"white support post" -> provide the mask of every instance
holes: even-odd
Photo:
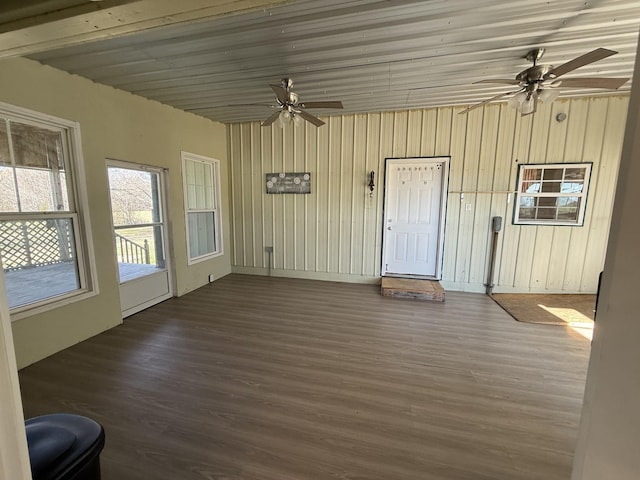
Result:
[[[640,168],[640,85],[634,82],[629,103],[628,115],[604,270],[602,279],[580,428],[577,441],[572,480],[637,480],[640,474],[640,408],[640,323],[638,315],[638,273],[640,269],[640,256],[638,252],[638,240],[640,236],[640,223],[638,219]],[[640,48],[636,55],[634,78],[640,78]]]

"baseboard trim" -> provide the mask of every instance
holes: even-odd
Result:
[[[321,272],[314,272],[293,270],[281,269],[272,269],[252,267],[236,266],[232,266],[232,273],[243,274],[267,276],[293,278],[350,283],[373,284],[380,284],[382,278],[378,276],[365,276],[345,274]]]

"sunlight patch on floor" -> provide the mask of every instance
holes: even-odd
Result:
[[[559,308],[549,307],[538,303],[539,307],[566,322],[568,326],[588,340],[592,340],[593,333],[594,321],[575,309],[567,308]]]

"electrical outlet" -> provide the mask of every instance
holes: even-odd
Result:
[[[468,212],[472,210],[472,204],[468,203],[465,206],[466,211],[468,211]]]
[[[265,252],[268,253],[273,253],[273,246],[265,246]]]
[[[215,279],[214,274],[210,274],[208,277],[209,284],[210,283],[212,283]]]

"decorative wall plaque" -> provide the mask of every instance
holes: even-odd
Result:
[[[311,193],[311,177],[309,172],[288,172],[284,173],[267,173],[265,178],[266,184],[266,194],[307,194]]]

